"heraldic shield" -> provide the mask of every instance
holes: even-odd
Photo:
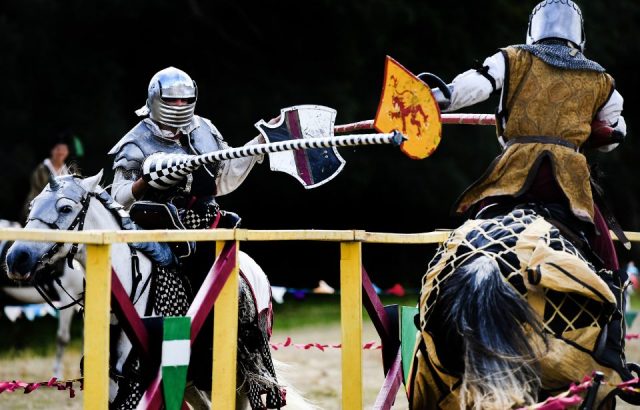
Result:
[[[255,125],[267,142],[276,142],[299,139],[307,139],[323,137],[333,137],[336,110],[328,107],[313,105],[301,105],[282,109],[279,121],[275,124],[269,124],[262,120]],[[269,153],[270,166],[271,170],[284,172],[299,180],[308,189],[315,188],[329,181],[339,174],[345,164],[345,160],[340,156],[335,147],[330,148],[300,149],[273,153]]]
[[[413,159],[423,159],[431,155],[440,143],[442,126],[439,107],[428,85],[414,75],[392,58],[387,56],[385,67],[385,79],[377,113],[374,122],[374,127],[380,132],[384,133],[399,130],[407,139],[401,146],[402,151]]]

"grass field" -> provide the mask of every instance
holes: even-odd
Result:
[[[0,319],[0,380],[46,381],[50,377],[55,349],[55,332],[57,323],[55,319],[48,317],[30,322],[24,319],[12,324],[5,318]],[[303,301],[287,298],[284,304],[275,306],[275,317],[273,341],[280,342],[290,335],[296,343],[318,342],[323,343],[340,343],[339,318],[340,320],[339,295],[308,295]],[[305,351],[289,348],[273,353],[278,360],[293,364],[289,371],[288,379],[307,397],[324,409],[338,409],[340,400],[340,350],[330,350],[323,352],[316,350]],[[22,410],[41,409],[80,409],[82,405],[82,392],[77,392],[77,397],[70,400],[68,393],[51,390],[39,390],[26,396],[18,392],[0,394],[0,409]],[[383,380],[380,351],[365,351],[363,368],[365,401],[366,408],[371,405]],[[72,331],[73,337],[65,358],[65,377],[74,378],[79,376],[78,364],[81,353],[82,320],[76,315]],[[418,295],[410,295],[402,298],[384,297],[382,303],[389,304],[416,305]],[[628,355],[630,360],[640,361],[640,341],[630,341],[628,345]],[[377,336],[365,312],[363,341],[375,340]],[[396,403],[396,408],[407,408],[401,391]],[[632,308],[640,311],[640,297],[632,298]],[[635,322],[634,333],[640,332],[640,319]],[[631,407],[617,407],[624,409]]]

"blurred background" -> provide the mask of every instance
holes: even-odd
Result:
[[[85,154],[71,153],[85,176],[112,167],[107,152],[138,120],[133,111],[144,104],[149,79],[157,70],[172,65],[187,71],[196,81],[200,91],[196,113],[211,119],[232,146],[240,146],[258,134],[253,123],[276,116],[281,108],[297,104],[320,104],[338,109],[337,124],[368,119],[375,115],[382,82],[385,55],[391,55],[413,72],[432,71],[449,81],[504,46],[524,42],[528,16],[536,1],[445,2],[394,0],[347,2],[342,0],[257,2],[225,1],[113,0],[105,1],[3,0],[0,6],[0,123],[2,127],[0,218],[16,220],[28,189],[29,175],[61,135],[79,137]],[[246,229],[363,229],[371,231],[417,232],[456,227],[462,220],[450,216],[451,205],[466,186],[475,181],[499,151],[493,127],[445,126],[441,145],[431,158],[413,162],[391,147],[369,147],[339,150],[348,162],[342,174],[327,185],[308,192],[288,175],[268,171],[268,163],[257,166],[239,190],[218,199],[222,207],[241,214]],[[636,0],[598,1],[580,1],[585,18],[588,57],[599,61],[614,77],[625,100],[625,114],[629,128],[628,142],[611,154],[589,155],[592,162],[599,164],[608,199],[625,230],[640,230],[640,180],[636,177],[640,143],[633,132],[640,127],[636,118],[638,83],[637,66],[640,5]],[[338,244],[259,243],[245,246],[277,285],[314,287],[321,278],[337,286]],[[385,289],[398,282],[417,289],[433,247],[397,247],[367,245],[364,258],[374,282]],[[469,112],[494,112],[498,95]],[[622,264],[637,255],[637,246],[633,253],[620,252]],[[109,172],[104,184],[112,182]]]

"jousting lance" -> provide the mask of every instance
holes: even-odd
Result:
[[[262,120],[255,124],[266,142],[235,148],[230,148],[199,155],[156,153],[146,158],[143,164],[143,179],[155,189],[167,189],[185,179],[200,166],[206,166],[220,161],[268,154],[271,169],[289,174],[295,178],[307,189],[319,186],[331,180],[341,172],[346,163],[335,147],[389,144],[399,146],[402,152],[413,159],[424,159],[431,155],[439,145],[441,138],[442,124],[495,125],[495,116],[491,114],[442,114],[430,86],[391,58],[387,57],[385,65],[385,75],[382,92],[375,119],[335,126],[336,109],[317,105],[301,105],[283,109],[276,124],[269,124]],[[419,75],[434,79],[442,90],[448,90],[446,84],[436,76],[427,73]],[[379,133],[335,136],[335,133],[345,133],[373,129]],[[611,128],[594,123],[593,129],[604,135],[611,132]],[[611,141],[604,137],[602,141]]]
[[[460,125],[472,125],[495,126],[496,122],[494,114],[482,114],[468,113],[454,114],[446,113],[440,115],[441,123],[443,124]],[[343,133],[361,130],[369,130],[374,129],[374,119],[370,120],[366,120],[342,125],[336,125],[334,128],[335,133]]]

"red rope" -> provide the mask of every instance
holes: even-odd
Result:
[[[517,410],[563,410],[578,405],[584,400],[579,394],[583,393],[588,390],[592,383],[592,377],[585,377],[579,385],[572,384],[568,390],[555,396],[549,398],[543,402],[531,406],[523,407]],[[635,378],[616,385],[612,385],[608,383],[604,383],[625,391],[635,393],[640,393],[640,389],[634,386],[640,384],[640,378]]]
[[[322,344],[317,342],[304,344],[298,343],[293,343],[291,337],[287,337],[284,342],[274,343],[270,343],[272,350],[278,350],[285,347],[293,347],[299,349],[305,350],[309,350],[314,348],[324,352],[327,349],[339,349],[343,346],[340,344]],[[365,350],[377,350],[382,348],[382,345],[374,341],[369,341],[371,342],[364,343],[362,347],[364,351]]]
[[[270,343],[272,350],[279,350],[286,347],[291,347],[304,350],[317,349],[323,351],[327,349],[339,349],[342,347],[341,344],[322,344],[317,342],[305,343],[293,343],[291,337],[287,337],[284,342],[274,343]],[[363,350],[377,350],[382,348],[381,344],[374,341],[363,343]],[[640,339],[640,334],[627,334],[625,339],[631,340],[636,339]]]
[[[83,390],[83,378],[59,381],[55,377],[45,382],[37,382],[11,381],[0,381],[0,393],[7,392],[13,392],[19,389],[24,389],[24,394],[27,394],[40,388],[41,387],[54,388],[61,391],[69,390],[69,397],[74,399],[75,395],[74,383],[80,383],[79,389]]]

